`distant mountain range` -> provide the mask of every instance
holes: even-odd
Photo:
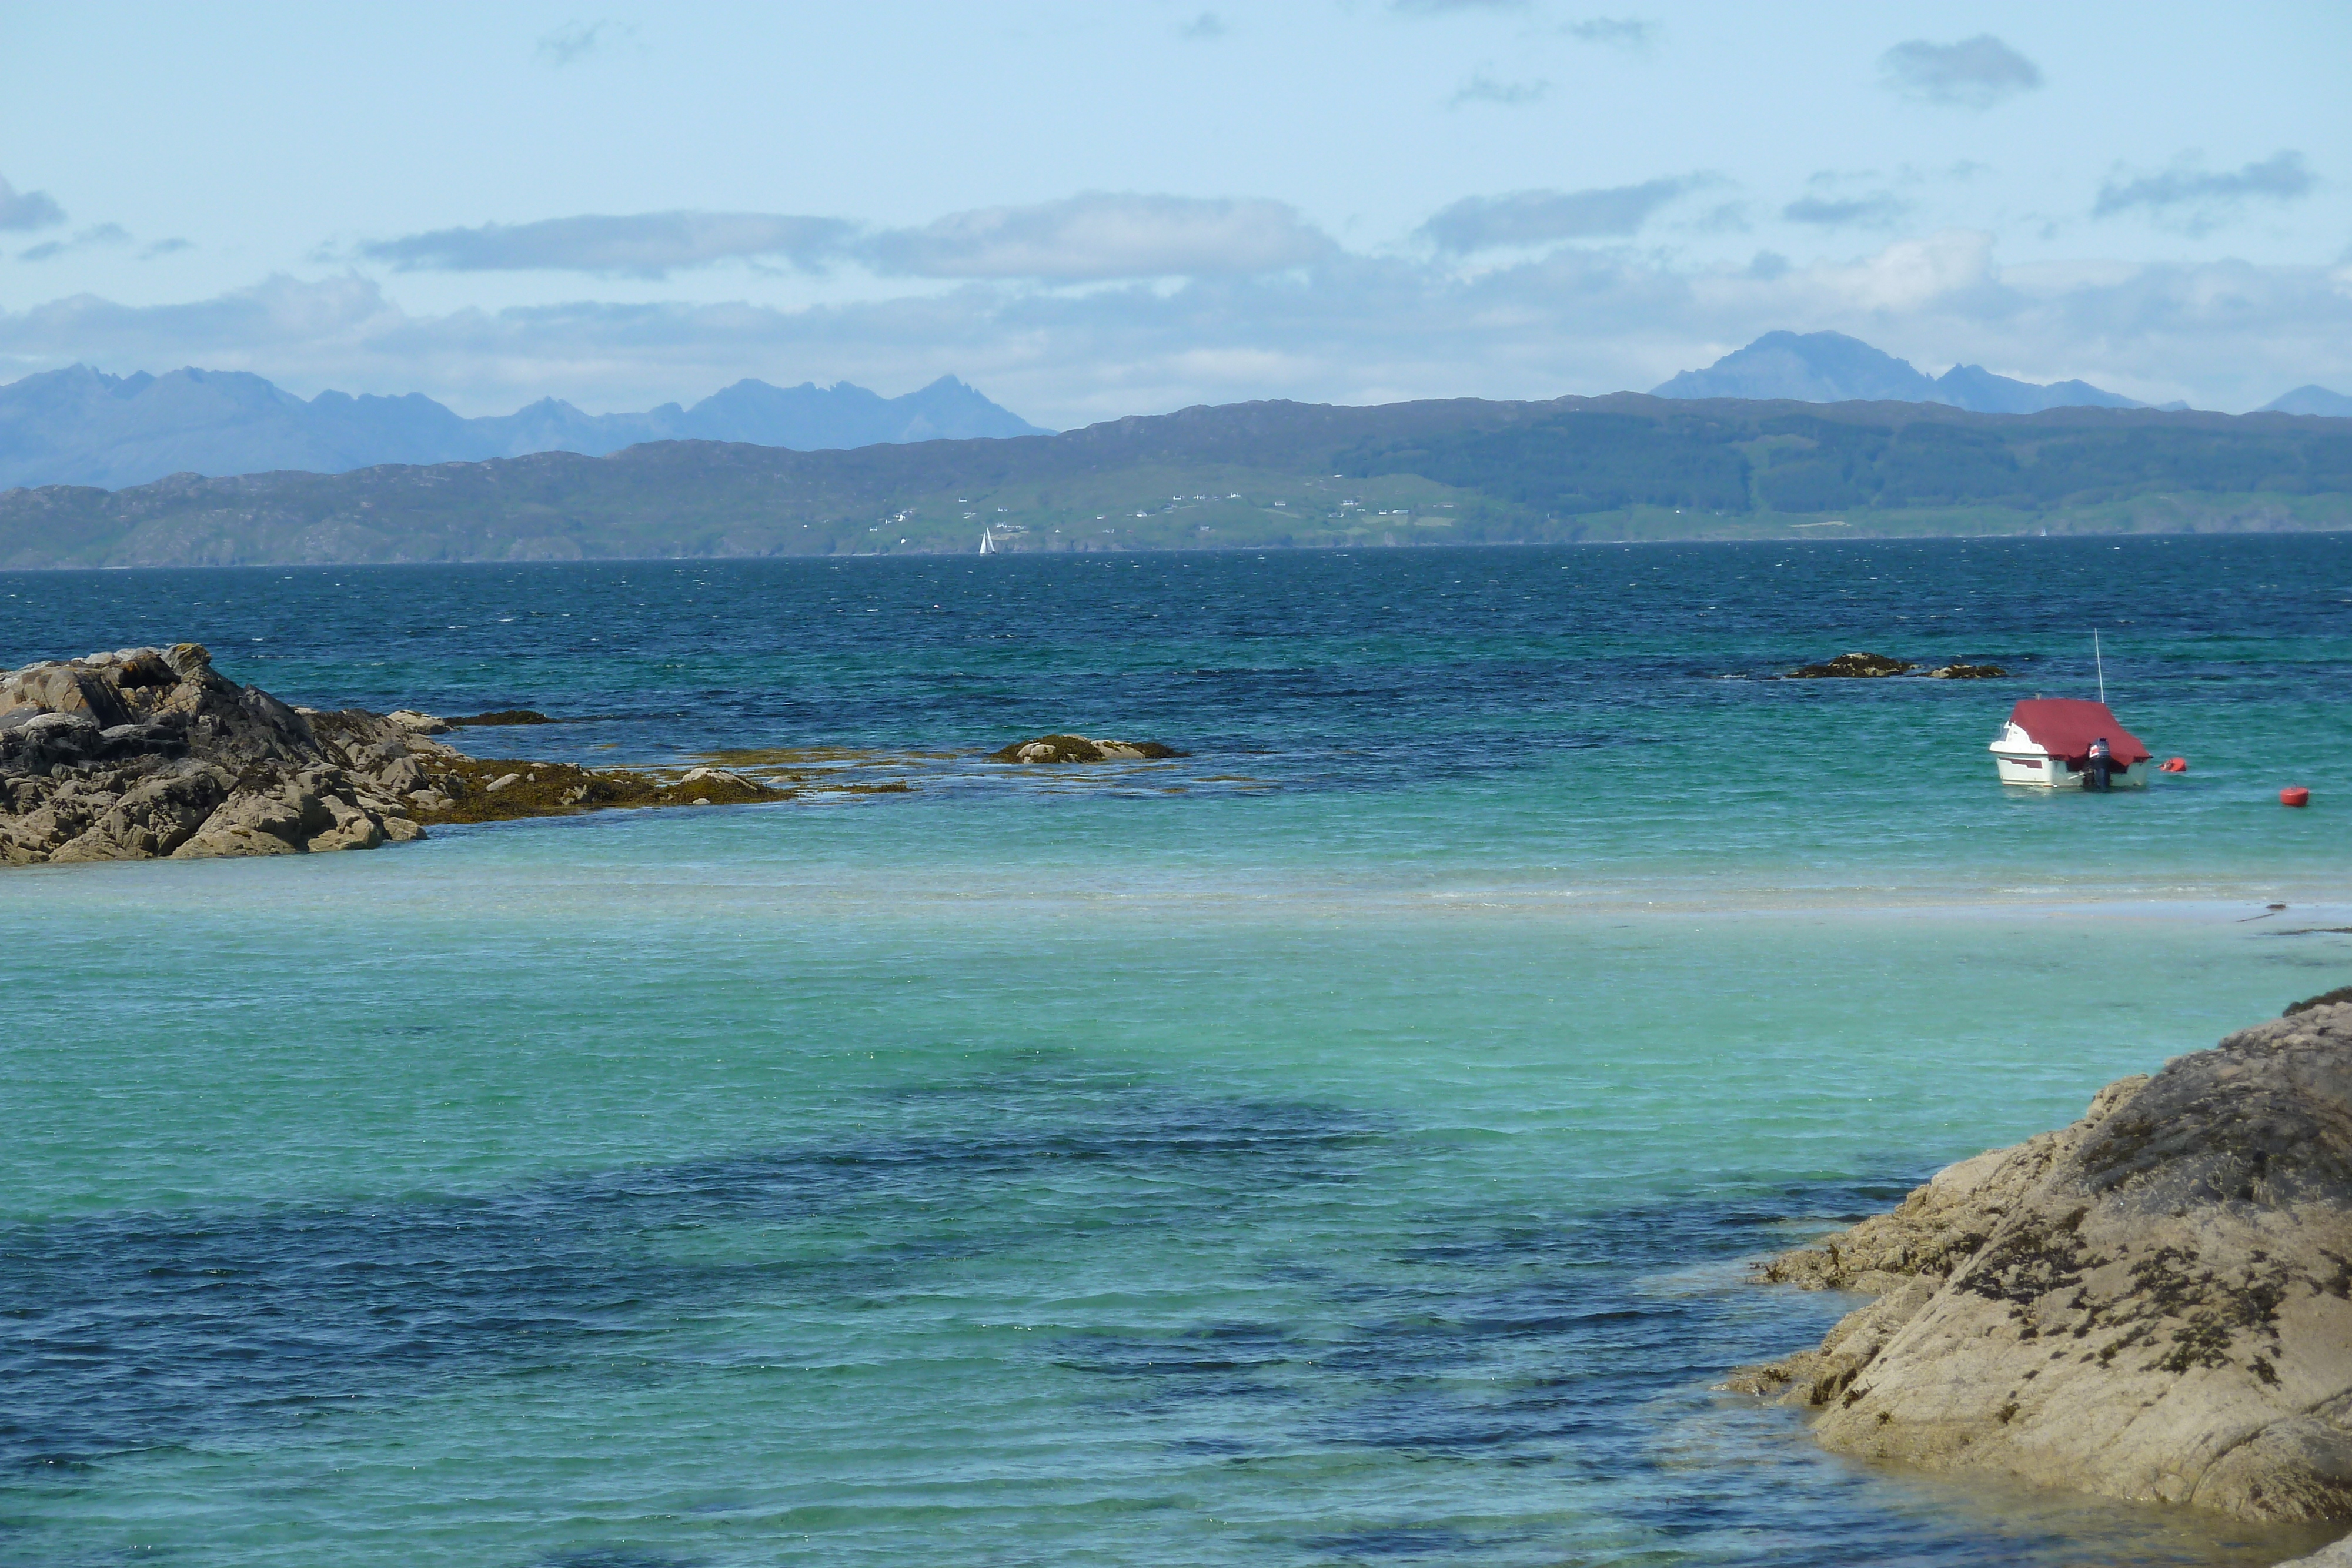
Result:
[[[187,471],[215,476],[286,470],[334,474],[386,464],[427,465],[562,451],[596,456],[650,441],[699,439],[808,450],[950,438],[1009,437],[1045,434],[952,376],[890,400],[852,384],[781,388],[755,380],[741,381],[688,408],[672,402],[643,413],[592,415],[551,397],[504,416],[465,418],[421,393],[393,397],[324,392],[307,402],[251,373],[183,369],[165,375],[112,376],[79,365],[0,386],[0,489],[66,483],[120,489]]]
[[[1929,377],[1904,361],[1843,333],[1775,331],[1765,335],[1706,369],[1681,372],[1654,390],[1654,395],[1679,399],[1783,399],[1820,402],[1861,401],[1939,403],[1978,413],[2023,414],[2061,407],[2141,408],[2147,405],[2074,380],[2043,385],[1997,375],[1978,365],[1958,365],[1939,377]]]

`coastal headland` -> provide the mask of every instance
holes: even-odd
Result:
[[[1876,1296],[1840,1322],[1816,1349],[1735,1373],[1727,1386],[1811,1411],[1813,1436],[1838,1452],[1937,1469],[1983,1472],[2128,1500],[2183,1503],[2266,1521],[2352,1519],[2352,1005],[2323,998],[2143,1075],[2108,1084],[2073,1125],[1948,1166],[1892,1211],[1759,1266],[1763,1281]]]

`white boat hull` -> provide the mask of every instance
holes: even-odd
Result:
[[[2084,789],[2088,776],[2085,772],[2070,771],[2065,760],[2037,752],[1994,751],[1994,759],[2001,784],[2053,789]],[[2126,768],[2110,771],[2110,788],[2146,788],[2152,764],[2145,759]]]

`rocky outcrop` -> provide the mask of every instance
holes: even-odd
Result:
[[[1787,679],[1838,678],[1881,678],[1906,674],[1917,666],[1911,663],[1879,654],[1856,652],[1839,655],[1825,663],[1802,665],[1789,673]]]
[[[433,745],[373,715],[341,716],[331,732],[256,687],[237,685],[215,673],[203,646],[184,643],[167,649],[132,648],[0,673],[0,864],[326,852],[420,838],[424,830],[400,795],[404,786],[424,781],[413,748]]]
[[[1010,763],[1038,764],[1084,763],[1115,760],[1162,759],[1188,755],[1159,742],[1132,743],[1092,738],[1070,734],[1055,734],[1010,745],[990,755],[990,760]]]
[[[625,805],[719,804],[778,799],[789,794],[733,774],[705,768],[675,782],[635,771],[468,758],[431,737],[449,731],[449,721],[405,709],[391,714],[299,709],[217,674],[202,645],[183,643],[168,649],[135,648],[0,672],[0,864],[289,854],[371,848],[423,838],[428,821],[479,821]]]
[[[2123,1498],[2188,1503],[2263,1520],[2352,1519],[2352,1004],[2321,1006],[2227,1038],[2216,1049],[2177,1059],[2153,1077],[2110,1084],[2073,1126],[1948,1167],[1893,1212],[1762,1266],[1766,1281],[1877,1292],[1879,1300],[1843,1319],[1816,1350],[1735,1374],[1727,1386],[1812,1408],[1816,1437],[1837,1451],[1939,1469],[1982,1470]]]
[[[1802,665],[1782,676],[1786,679],[1818,679],[1839,678],[1867,679],[1905,675],[1918,672],[1927,679],[1958,680],[2008,678],[2010,673],[1998,664],[1955,663],[1922,672],[1916,664],[1876,653],[1856,652],[1842,654],[1825,663]]]

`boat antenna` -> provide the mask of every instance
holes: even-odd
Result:
[[[2097,670],[2099,701],[2104,706],[2105,702],[2104,681],[2103,653],[2101,652],[2098,630],[2095,628],[2095,661]]]

